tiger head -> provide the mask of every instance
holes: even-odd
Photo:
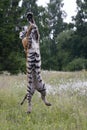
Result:
[[[30,23],[34,23],[33,13],[32,12],[28,12],[27,15],[27,19]]]

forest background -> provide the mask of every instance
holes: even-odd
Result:
[[[26,18],[26,15],[28,11],[32,11],[34,15],[36,23],[39,29],[40,35],[40,45],[42,60],[42,69],[47,70],[68,71],[75,71],[80,70],[87,69],[87,0],[76,0],[77,7],[76,16],[72,16],[72,20],[69,24],[63,20],[65,19],[67,15],[64,9],[63,8],[64,4],[63,0],[50,0],[50,1],[47,5],[47,7],[39,6],[38,7],[37,0],[23,0],[21,8],[19,5],[20,0],[0,0],[0,72],[7,71],[13,74],[16,74],[22,72],[26,72],[26,58],[21,41],[19,38],[19,33],[25,25],[28,26],[28,22]]]

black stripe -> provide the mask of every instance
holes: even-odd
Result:
[[[41,61],[42,60],[36,60],[35,62],[37,63]]]
[[[33,78],[29,76],[28,78],[31,79]]]
[[[34,67],[34,66],[35,65],[30,65],[30,66],[26,68],[30,70]]]
[[[32,96],[34,93],[30,91],[28,91]]]
[[[31,74],[33,72],[28,72],[26,73]]]
[[[34,63],[36,60],[35,59],[33,60],[28,60],[28,62]]]
[[[41,82],[42,82],[42,80],[38,81]]]
[[[36,74],[40,74],[41,72],[40,71]]]
[[[31,92],[31,90],[29,89],[27,89],[27,92]]]
[[[27,88],[30,89],[31,89],[30,85],[28,83]]]
[[[27,67],[30,71],[32,69],[32,65],[31,67]]]
[[[46,90],[47,89],[44,89],[40,90],[37,91],[42,92]]]
[[[32,59],[36,56],[32,55],[28,57],[28,58]]]
[[[39,58],[39,54],[35,53],[37,58],[38,56]]]
[[[32,52],[28,54],[30,54],[30,55],[35,53]]]
[[[29,84],[33,83],[31,82],[33,81],[29,81]]]
[[[35,66],[36,69],[39,69],[41,67],[39,66]]]
[[[35,57],[35,53],[30,53],[30,56],[27,58]]]
[[[35,73],[37,73],[38,76],[41,72],[39,71]]]
[[[41,60],[37,60],[33,58],[32,60],[28,60],[28,62],[35,63],[39,63],[40,61]],[[33,61],[33,59],[34,59],[34,60]]]

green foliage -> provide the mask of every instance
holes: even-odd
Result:
[[[87,69],[87,59],[79,58],[77,58],[75,59],[68,64],[64,69],[65,70],[73,71],[77,71],[85,69]]]
[[[20,8],[19,8],[18,4],[20,0],[5,0],[2,2],[1,0],[0,3],[3,3],[1,4],[0,5],[0,16],[1,14],[0,21],[0,33],[1,37],[0,44],[0,65],[1,63],[0,67],[0,71],[1,71],[5,70],[10,72],[13,73],[18,73],[20,69],[24,70],[22,66],[25,66],[24,65],[25,64],[22,62],[24,58],[20,56],[24,55],[21,52],[21,41],[20,43],[19,39],[18,35],[19,37],[18,27],[19,25],[18,20],[21,14]],[[22,64],[23,63],[23,65]]]
[[[74,16],[75,24],[75,25],[77,29],[78,34],[82,36],[86,36],[87,34],[87,21],[86,23],[87,17],[87,1],[85,0],[76,0],[77,6],[77,13],[75,17]]]
[[[65,26],[63,25],[65,25],[63,21],[64,11],[62,11],[62,8],[64,4],[63,5],[63,0],[58,0],[56,1],[50,0],[50,3],[48,5],[48,11],[50,23],[49,22],[50,26],[50,33],[54,32],[53,33],[53,39],[55,39],[55,38],[58,34],[64,30]]]
[[[21,54],[20,56],[19,53],[14,53],[16,52],[12,53],[11,53],[8,58],[8,62],[4,64],[6,65],[5,71],[6,70],[7,70],[13,74],[16,74],[21,72],[25,72],[26,68],[26,59],[25,58],[21,58]]]
[[[57,60],[58,64],[57,62],[58,66],[58,70],[62,70],[64,67],[65,65],[66,67],[67,63],[69,63],[71,59],[71,56],[72,58],[70,47],[71,49],[71,42],[70,42],[72,37],[74,33],[75,32],[71,30],[67,30],[63,32],[62,32],[58,35],[56,39],[57,51]]]

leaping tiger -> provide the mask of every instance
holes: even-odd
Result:
[[[46,89],[45,82],[44,84],[41,76],[41,57],[40,53],[39,38],[39,33],[37,25],[36,25],[34,20],[33,15],[30,11],[29,13],[28,11],[27,18],[30,24],[30,26],[26,34],[25,43],[27,44],[23,45],[26,51],[27,57],[26,67],[27,69],[27,93],[24,98],[22,102],[21,101],[21,106],[24,102],[26,98],[28,101],[28,109],[27,113],[31,113],[32,109],[31,102],[32,97],[35,91],[36,90],[41,93],[41,97],[45,104],[45,105],[50,106],[52,105],[46,100]],[[22,41],[23,43],[23,40]]]

